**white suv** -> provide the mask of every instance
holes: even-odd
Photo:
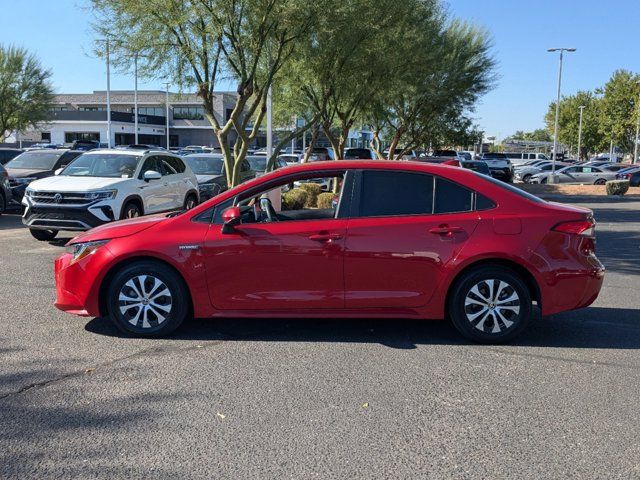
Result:
[[[198,187],[197,178],[181,158],[165,151],[114,149],[95,149],[82,154],[54,176],[31,182],[22,201],[26,208],[22,220],[37,240],[52,240],[59,230],[84,231],[109,221],[174,210],[191,208],[198,204]]]

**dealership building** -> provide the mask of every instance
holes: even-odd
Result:
[[[95,91],[87,94],[60,94],[55,96],[52,114],[52,119],[38,129],[22,133],[20,139],[24,142],[48,142],[58,144],[67,144],[77,140],[95,140],[108,144],[108,135],[106,91]],[[193,94],[169,93],[169,139],[171,147],[181,147],[195,145],[217,147],[218,142],[211,126],[205,118],[201,99]],[[166,146],[166,92],[142,90],[138,92],[138,143],[152,144]],[[111,145],[135,144],[134,91],[111,91],[110,97],[111,109]],[[220,122],[226,122],[235,104],[237,94],[233,92],[216,92],[214,103],[214,113]],[[235,138],[230,134],[230,142],[235,143]]]

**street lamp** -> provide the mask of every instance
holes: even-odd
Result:
[[[170,83],[165,81],[164,86],[165,84],[166,99],[165,97],[166,109],[166,117],[165,121],[166,127],[165,125],[166,131],[166,147],[168,152],[170,149],[170,145],[169,122],[169,87]]]
[[[578,161],[580,161],[581,157],[581,141],[582,131],[583,115],[583,111],[586,106],[582,105],[580,106],[579,107],[580,113],[579,122],[578,143]]]
[[[559,113],[561,90],[562,69],[564,52],[576,52],[575,48],[563,48],[549,48],[547,52],[553,52],[560,51],[559,60],[558,85],[557,90],[557,97],[555,117],[554,136],[553,156],[552,163],[552,172],[549,183],[555,183],[555,176],[557,152],[558,129],[559,119]]]
[[[640,134],[640,95],[639,93],[638,106],[638,115],[636,127],[635,143],[634,148],[634,153],[633,162],[635,165],[638,161],[638,146]],[[636,82],[639,87],[640,87],[640,80]]]

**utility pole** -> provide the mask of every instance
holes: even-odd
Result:
[[[267,158],[270,158],[273,152],[272,112],[272,89],[270,85],[267,94],[266,106],[267,126],[266,138],[267,146],[266,144],[267,154]]]
[[[164,85],[165,85],[166,95],[165,101],[166,105],[166,126],[165,124],[166,132],[166,147],[168,151],[170,149],[170,145],[169,122],[169,82],[165,82]]]
[[[559,112],[560,107],[561,91],[562,68],[563,64],[563,56],[564,52],[575,52],[576,48],[561,48],[551,48],[546,51],[553,52],[560,51],[559,60],[558,85],[557,86],[557,97],[555,117],[554,136],[553,156],[552,163],[552,173],[548,183],[555,183],[555,177],[558,142]]]
[[[578,161],[582,160],[581,159],[581,147],[582,131],[583,117],[583,113],[585,107],[587,107],[583,105],[579,107],[580,112],[579,121],[578,143]]]
[[[134,143],[137,144],[139,143],[138,127],[138,54],[137,51],[134,55],[134,127],[135,137]]]
[[[111,143],[111,113],[110,90],[110,46],[109,41],[110,40],[106,39],[106,63],[107,85],[106,97],[107,119],[107,148],[111,148],[112,144]]]
[[[638,105],[638,114],[636,126],[636,131],[634,149],[634,153],[633,162],[635,165],[638,161],[638,148],[639,148],[638,144],[640,140],[640,94],[639,92]],[[636,82],[639,88],[640,88],[640,81],[639,81],[637,82]]]

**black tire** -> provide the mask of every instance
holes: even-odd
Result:
[[[57,235],[58,231],[56,230],[47,230],[33,229],[29,229],[32,236],[36,239],[40,241],[50,241],[54,239]]]
[[[546,178],[542,178],[540,181],[541,184],[546,184],[548,183],[548,179]]]
[[[531,320],[532,306],[532,298],[528,288],[519,275],[512,270],[501,266],[483,266],[469,271],[463,274],[452,287],[450,292],[448,310],[452,321],[457,330],[468,339],[480,343],[505,343],[519,335],[528,325]],[[515,294],[518,299],[511,301],[505,301]],[[492,292],[488,291],[492,287]]]
[[[532,175],[530,174],[526,174],[522,179],[523,183],[529,183]]]
[[[606,180],[604,179],[597,179],[594,184],[597,185],[604,185],[606,184]]]
[[[148,261],[139,261],[129,265],[117,272],[110,282],[106,290],[105,304],[108,316],[119,330],[129,335],[141,337],[159,337],[167,335],[177,329],[190,313],[189,292],[182,278],[168,266],[158,262]],[[129,298],[142,299],[142,302],[120,300],[122,294]],[[169,295],[161,295],[165,290],[169,290]],[[147,277],[143,285],[141,279]]]
[[[6,201],[4,195],[5,194],[0,193],[0,215],[1,215],[5,212],[6,208]]]
[[[183,206],[184,210],[189,210],[197,206],[198,202],[197,196],[191,193],[192,194],[188,194],[185,198],[184,204]]]
[[[123,208],[121,212],[120,219],[125,219],[136,218],[142,216],[143,212],[140,206],[137,202],[128,202]]]

